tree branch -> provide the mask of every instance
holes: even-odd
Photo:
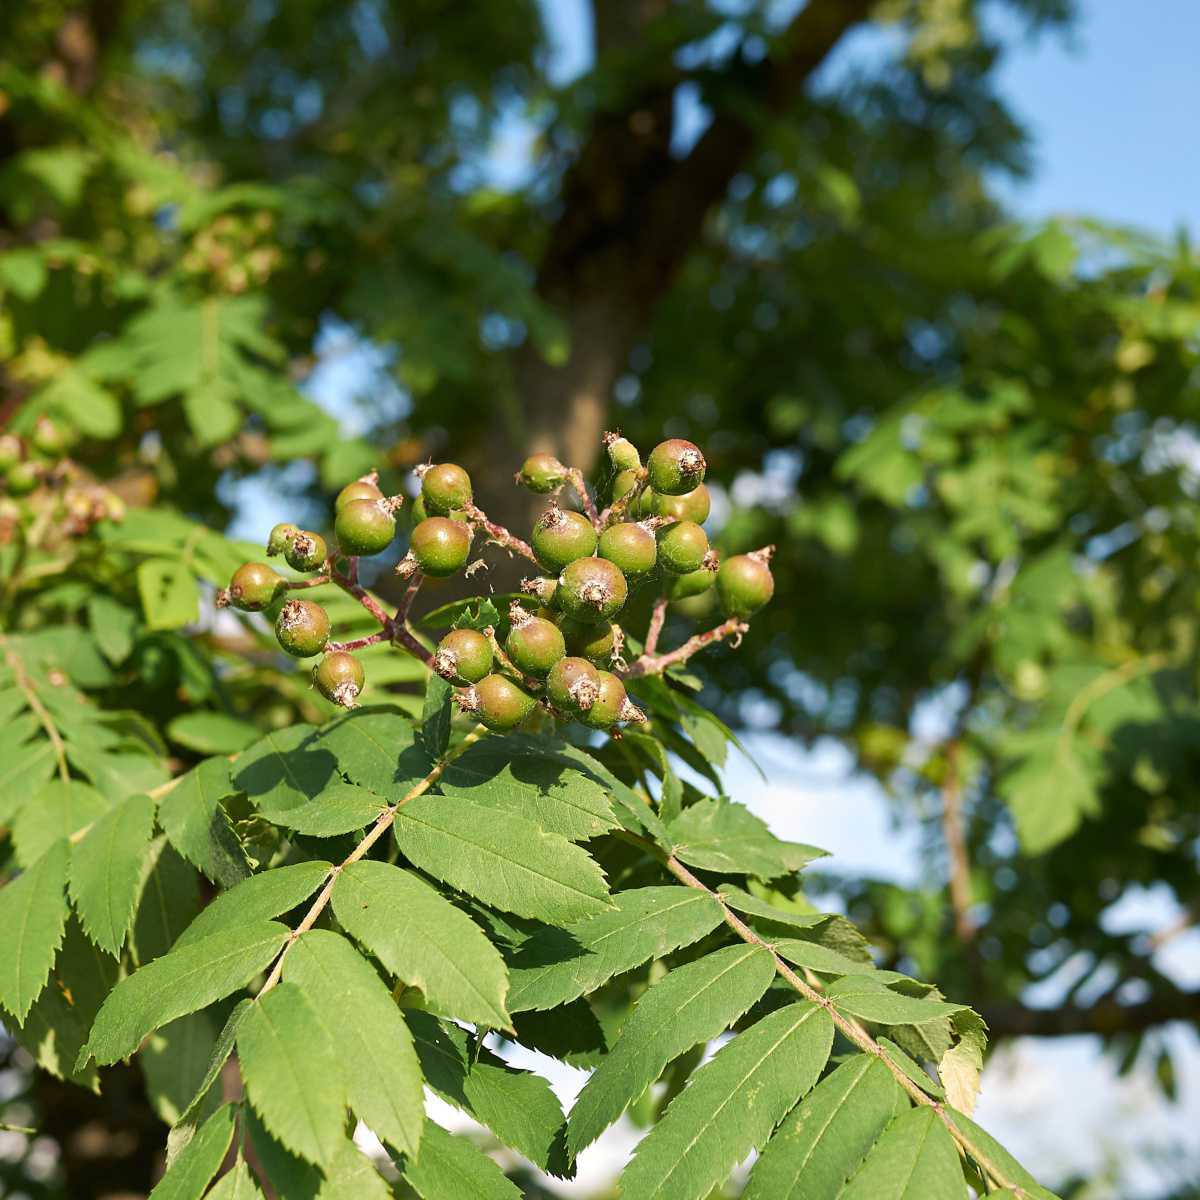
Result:
[[[1023,1036],[1054,1037],[1087,1034],[1103,1036],[1142,1032],[1153,1027],[1175,1021],[1200,1022],[1200,990],[1167,992],[1137,1003],[1122,1004],[1112,997],[1106,997],[1089,1006],[1068,1005],[1046,1009],[1036,1009],[1017,1004],[984,1007],[981,1012],[994,1038]]]

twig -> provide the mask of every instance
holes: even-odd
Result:
[[[65,743],[51,714],[42,702],[26,673],[22,661],[12,648],[8,638],[0,632],[0,646],[3,650],[5,660],[12,671],[16,684],[25,696],[30,708],[38,718],[50,741],[56,757],[59,775],[64,784],[71,779],[66,756]]]
[[[698,652],[728,637],[739,637],[748,630],[748,625],[739,618],[732,617],[709,631],[695,635],[677,649],[661,655],[643,654],[624,673],[624,678],[636,678],[649,675],[661,674],[670,667],[685,662]]]
[[[386,641],[392,640],[392,632],[389,628],[369,635],[365,635],[356,639],[343,642],[328,642],[325,650],[331,653],[340,652],[349,652],[365,648]]]
[[[464,509],[469,522],[485,530],[490,541],[513,553],[520,555],[541,568],[541,566],[529,544],[514,535],[504,527],[490,520],[485,512],[471,502]]]
[[[665,621],[668,601],[666,596],[659,596],[654,604],[644,644],[644,653],[648,656],[654,655]]]
[[[324,585],[331,582],[331,573],[323,573],[306,579],[286,581],[286,588],[289,590],[300,590]]]
[[[303,933],[312,928],[328,904],[338,877],[348,867],[361,859],[392,825],[399,809],[412,800],[428,791],[437,781],[449,765],[487,732],[481,724],[467,734],[461,743],[442,757],[424,778],[416,784],[395,804],[383,808],[373,826],[346,858],[340,863],[332,867],[324,885],[298,925],[283,945],[271,971],[258,994],[259,999],[279,982],[287,953]]]
[[[432,662],[432,655],[419,641],[407,625],[407,615],[424,578],[419,572],[413,576],[394,617],[389,616],[377,600],[357,582],[357,559],[350,559],[348,572],[343,574],[332,568],[329,580],[357,599],[380,624],[381,632],[343,643],[328,643],[330,651],[349,651],[388,641],[402,646],[428,667]]]
[[[565,470],[566,475],[572,487],[578,496],[586,514],[597,531],[602,529],[601,521],[594,502],[589,492],[580,469],[575,467],[570,467]]]
[[[632,488],[600,514],[600,525],[606,528],[623,520],[627,512],[640,496],[646,487],[647,475],[645,467],[639,469],[638,481]]]

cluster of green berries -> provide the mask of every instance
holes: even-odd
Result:
[[[121,499],[89,478],[68,455],[74,442],[73,432],[66,424],[42,414],[35,420],[27,439],[11,433],[0,434],[0,544],[11,542],[22,524],[33,524],[37,517],[49,516],[48,527],[69,538],[82,536],[101,520],[120,520],[126,509]]]

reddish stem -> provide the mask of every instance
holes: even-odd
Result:
[[[473,504],[469,504],[464,511],[471,523],[484,529],[492,542],[513,553],[519,554],[541,568],[529,544],[514,535],[504,527],[488,519],[486,513]]]
[[[638,483],[599,515],[600,527],[606,528],[623,520],[629,510],[640,496],[645,488],[647,475],[645,468],[640,468]]]
[[[644,654],[635,661],[624,674],[624,678],[635,678],[650,675],[661,674],[670,667],[685,662],[703,649],[728,637],[739,636],[748,630],[748,626],[738,618],[733,617],[707,632],[694,636],[678,648],[662,655]]]
[[[654,655],[665,621],[668,600],[665,596],[661,596],[655,601],[644,644],[644,654],[648,656]]]
[[[328,642],[326,648],[327,652],[346,652],[361,649],[388,640],[390,631],[382,630],[375,633],[345,642]]]
[[[580,468],[571,467],[566,469],[566,475],[572,487],[578,496],[586,514],[598,532],[602,528],[601,521],[594,502],[588,490]]]
[[[300,590],[320,586],[331,582],[331,575],[328,573],[323,573],[307,579],[291,581],[287,581],[286,586],[288,590]]]

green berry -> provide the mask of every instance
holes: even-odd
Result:
[[[325,562],[328,556],[328,551],[324,539],[315,533],[298,530],[285,546],[284,555],[289,566],[298,571],[307,572],[315,570]]]
[[[615,503],[631,491],[639,483],[639,470],[632,468],[620,471],[612,481],[610,492],[611,502]]]
[[[586,624],[567,617],[562,617],[559,623],[569,654],[582,657],[595,664],[607,664],[611,659],[616,642],[616,625],[610,621],[597,624]]]
[[[585,712],[591,708],[599,694],[600,684],[600,675],[595,666],[584,658],[571,656],[559,659],[550,670],[546,680],[546,692],[552,704],[563,713],[576,714]]]
[[[469,476],[463,468],[452,462],[431,466],[424,471],[421,477],[421,493],[427,512],[441,516],[447,516],[453,511],[466,508],[472,501],[472,484]]]
[[[620,611],[626,601],[628,589],[624,574],[615,564],[603,558],[589,557],[577,559],[561,571],[556,597],[556,604],[566,615],[584,623],[596,623],[610,619]]]
[[[669,600],[675,603],[703,594],[710,590],[716,581],[717,569],[703,564],[698,570],[669,576],[665,584],[665,592]]]
[[[592,728],[609,729],[622,719],[627,702],[627,695],[623,683],[609,671],[598,671],[599,681],[598,693],[594,703],[582,716],[583,722]]]
[[[535,523],[531,539],[531,546],[538,560],[547,570],[559,571],[573,561],[590,556],[596,551],[597,535],[590,521],[581,514],[551,505]]]
[[[410,551],[422,572],[432,577],[441,577],[453,574],[465,565],[470,555],[472,540],[471,532],[463,523],[444,517],[430,517],[419,524],[412,532]]]
[[[610,433],[605,435],[605,442],[611,463],[615,469],[621,472],[638,469],[642,466],[639,452],[633,443],[617,434]]]
[[[345,708],[354,708],[363,687],[365,677],[364,668],[357,658],[345,651],[337,651],[326,655],[314,670],[313,677],[315,685],[326,699]]]
[[[232,577],[228,590],[229,603],[243,611],[257,612],[266,609],[286,590],[286,581],[267,564],[251,562],[240,566]]]
[[[467,686],[478,682],[491,672],[493,664],[493,650],[488,638],[478,631],[470,628],[453,629],[441,639],[434,656],[433,669],[446,680],[458,686]]]
[[[536,698],[506,676],[491,673],[468,690],[475,695],[467,697],[467,705],[474,704],[480,721],[491,730],[506,731],[514,729],[530,715],[536,705]]]
[[[526,578],[522,581],[521,589],[525,594],[538,600],[542,605],[549,606],[553,605],[557,587],[557,579],[542,577]]]
[[[555,624],[544,618],[530,615],[514,603],[512,614],[512,627],[505,643],[505,650],[515,666],[525,674],[540,678],[544,677],[558,660],[564,657],[566,650],[563,634]]]
[[[32,492],[38,485],[41,475],[41,471],[38,464],[31,461],[25,461],[14,464],[8,471],[6,478],[7,491],[14,496],[21,496]]]
[[[23,445],[20,438],[12,434],[0,434],[0,474],[4,473],[21,461],[23,457]]]
[[[270,532],[266,547],[266,553],[271,557],[285,552],[292,539],[301,531],[294,523],[277,523]]]
[[[278,642],[287,653],[299,658],[310,657],[322,652],[329,641],[330,621],[327,613],[320,605],[308,600],[291,599],[284,604],[276,621],[275,631]]]
[[[546,494],[552,492],[566,481],[565,467],[552,455],[545,453],[536,453],[528,457],[515,477],[517,483],[538,494]]]
[[[691,521],[679,521],[660,530],[658,534],[658,552],[659,560],[665,569],[677,574],[688,573],[700,569],[709,550],[708,538],[701,526]]]
[[[340,512],[349,504],[357,500],[378,500],[383,499],[383,493],[376,484],[367,479],[361,479],[352,482],[343,487],[335,499],[335,514]]]
[[[37,452],[49,458],[59,458],[67,451],[70,441],[67,430],[48,416],[43,415],[37,418],[31,436],[31,444]]]
[[[598,555],[613,563],[627,576],[637,577],[652,571],[657,562],[657,546],[655,536],[642,526],[633,522],[621,522],[606,529],[600,536],[598,544]]]
[[[691,521],[700,524],[707,520],[711,509],[711,498],[706,485],[702,484],[692,490],[679,495],[666,495],[651,491],[645,493],[646,505],[649,515],[671,518],[681,521]]]
[[[432,515],[425,503],[423,496],[418,495],[412,503],[411,512],[411,522],[414,527]],[[468,522],[467,512],[460,510],[455,510],[448,514],[449,519],[464,523]]]
[[[703,482],[706,466],[704,456],[694,443],[681,439],[670,439],[657,445],[651,453],[647,462],[648,480],[654,491],[667,495],[680,495],[695,489]]]
[[[391,545],[395,535],[396,523],[387,501],[380,499],[357,499],[349,501],[337,514],[335,521],[335,533],[341,553],[348,557],[379,554]]]
[[[722,609],[727,616],[745,619],[755,613],[771,600],[774,590],[774,580],[768,563],[769,551],[760,551],[749,554],[736,556],[723,560],[717,576],[717,592]]]

